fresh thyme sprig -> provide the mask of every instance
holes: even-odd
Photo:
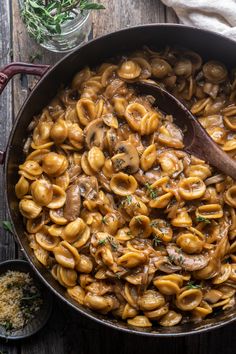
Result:
[[[153,238],[152,242],[153,246],[157,247],[163,245],[163,244],[162,240],[155,235]]]
[[[194,283],[196,282],[190,281],[186,284],[186,287],[189,289],[197,289],[201,288],[201,285]]]
[[[104,246],[106,244],[107,240],[105,237],[104,239],[100,239],[98,242],[99,247],[100,246]]]
[[[117,250],[119,245],[118,244],[112,237],[109,236],[103,239],[100,239],[98,242],[98,246],[103,246],[107,244],[107,242],[109,242],[111,246],[114,251]]]
[[[151,198],[152,199],[156,199],[158,196],[157,190],[150,185],[149,183],[145,183],[145,186],[147,189]]]
[[[71,19],[75,18],[76,14],[75,9],[79,9],[82,13],[85,10],[95,10],[104,9],[104,6],[101,4],[91,2],[88,0],[23,0],[23,4],[22,8],[21,13],[22,18],[30,35],[39,43],[43,42],[48,32],[53,35],[54,34],[60,34],[62,24]]]
[[[130,206],[131,205],[133,200],[131,195],[128,195],[125,197],[126,198],[121,201],[121,205],[125,205]]]
[[[10,321],[6,321],[3,325],[3,326],[7,332],[8,331],[9,331],[13,329],[13,326],[11,322]]]

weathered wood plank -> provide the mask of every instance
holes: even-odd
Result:
[[[64,341],[63,337],[67,335],[65,332],[65,326],[67,320],[65,314],[62,310],[64,308],[62,304],[57,301],[55,301],[52,315],[49,321],[45,327],[38,333],[34,336],[24,341],[23,345],[21,346],[21,350],[20,354],[65,354],[66,352],[64,348],[63,341]]]
[[[42,63],[52,65],[58,61],[64,55],[50,52],[39,45],[29,36],[20,16],[19,1],[12,1],[13,30],[12,37],[13,35],[13,60],[16,61],[29,62]],[[16,116],[24,101],[32,88],[38,80],[40,78],[34,77],[19,76],[14,79],[14,116]],[[38,57],[35,59],[33,58]]]
[[[18,347],[13,344],[9,344],[7,341],[5,343],[1,343],[0,341],[0,353],[3,354],[19,354],[19,350],[16,348]]]
[[[11,61],[11,44],[10,21],[11,21],[10,14],[10,2],[7,0],[0,2],[0,68],[2,67]],[[0,150],[5,150],[7,142],[8,137],[11,129],[12,123],[12,108],[11,83],[9,83],[2,95],[0,97],[0,129],[1,133],[0,146]],[[15,257],[15,245],[13,237],[9,233],[4,231],[5,230],[0,229],[0,261],[1,261]],[[7,220],[8,218],[7,213],[6,215],[5,199],[3,181],[3,169],[0,165],[0,179],[1,183],[0,192],[0,220]]]
[[[93,15],[94,29],[94,37],[100,36],[106,33],[111,32],[123,28],[142,24],[160,22],[160,23],[165,22],[165,8],[160,0],[109,0],[100,0],[99,2],[105,5],[106,9],[102,11],[96,12],[94,11]]]
[[[198,353],[205,354],[218,353],[231,354],[235,352],[236,343],[235,330],[235,324],[230,324],[219,329],[198,335],[191,336],[185,338],[185,343],[186,353],[191,354],[200,354]]]
[[[11,41],[10,24],[11,20],[10,13],[10,5],[8,0],[0,2],[0,68],[2,67],[11,61]],[[0,98],[0,128],[1,134],[0,145],[0,149],[3,150],[5,149],[8,137],[11,129],[12,123],[12,100],[11,98],[12,86],[13,85],[9,84],[3,93]],[[12,235],[4,230],[0,229],[0,262],[9,259],[15,258],[15,243]],[[3,181],[3,169],[1,165],[0,167],[0,220],[7,220],[8,218],[6,211]],[[17,354],[17,345],[10,345],[4,341],[0,341],[0,353],[11,354]]]

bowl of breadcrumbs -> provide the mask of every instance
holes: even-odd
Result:
[[[0,338],[15,339],[22,339],[31,336],[40,330],[46,323],[51,313],[52,305],[52,295],[38,279],[33,272],[28,262],[20,260],[13,260],[0,263]]]

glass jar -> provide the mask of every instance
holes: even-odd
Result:
[[[92,28],[92,22],[91,13],[87,11],[80,12],[79,8],[74,9],[72,14],[74,18],[67,21],[61,25],[61,34],[52,34],[45,29],[45,37],[42,43],[40,43],[41,46],[51,51],[56,52],[68,52],[78,46],[79,46],[88,41]],[[19,0],[20,8],[22,8],[24,0]]]
[[[89,36],[92,28],[92,21],[90,12],[85,13],[82,15],[81,13],[77,14],[75,18],[64,23],[61,27],[61,34],[53,34],[47,33],[44,41],[40,45],[45,48],[52,51],[57,52],[67,52],[80,45],[88,41]]]

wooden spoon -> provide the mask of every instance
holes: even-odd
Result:
[[[174,123],[182,130],[183,136],[184,150],[190,154],[194,155],[199,158],[204,160],[225,174],[236,180],[236,161],[225,153],[212,139],[198,121],[186,107],[176,98],[171,94],[159,86],[143,81],[141,81],[131,85],[141,94],[150,95],[154,97],[155,99],[154,105],[157,105],[159,109],[165,113],[173,115]]]

